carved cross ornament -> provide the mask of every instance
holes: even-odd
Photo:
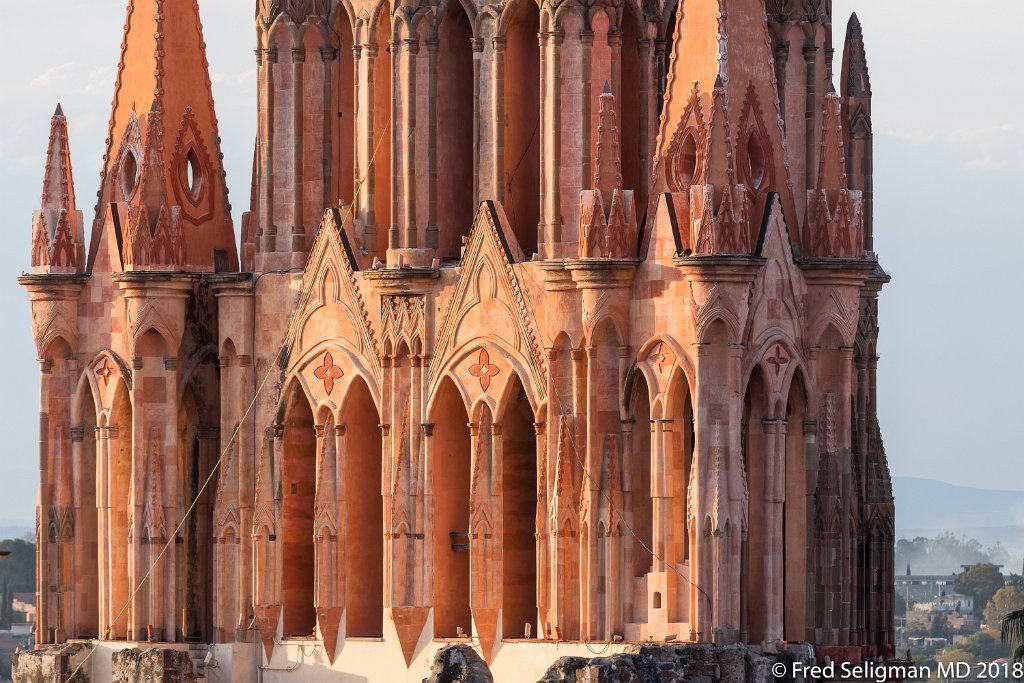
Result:
[[[323,359],[322,365],[314,371],[314,376],[323,381],[325,391],[329,397],[333,393],[335,382],[343,377],[344,373],[341,367],[334,364],[333,356],[330,352],[326,352]]]
[[[101,363],[95,368],[95,372],[98,378],[102,380],[104,387],[108,387],[110,379],[115,373],[110,364],[110,359],[105,357]]]
[[[766,362],[774,368],[776,378],[790,361],[790,359],[781,344],[776,344],[771,357],[766,358]]]
[[[472,376],[479,378],[481,389],[486,392],[490,386],[491,378],[497,376],[500,372],[500,368],[490,363],[489,353],[486,349],[482,349],[479,354],[477,363],[471,366],[469,371]]]
[[[671,368],[675,362],[675,358],[671,349],[666,346],[663,342],[659,342],[652,352],[648,359],[651,364],[657,368],[659,373],[664,374],[666,368]]]

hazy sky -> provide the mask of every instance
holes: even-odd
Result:
[[[982,0],[966,5],[948,0],[835,0],[836,46],[840,47],[849,12],[856,10],[864,26],[874,94],[876,248],[894,281],[883,293],[881,314],[880,415],[892,472],[988,488],[1024,489],[1018,464],[1023,404],[1016,391],[1024,382],[1018,342],[1024,329],[1020,316],[1024,220],[1016,200],[1024,193],[1024,51],[1018,29],[1024,22],[1024,2]],[[7,331],[0,339],[6,369],[0,401],[0,428],[7,450],[0,455],[0,522],[33,520],[37,484],[38,378],[27,297],[14,278],[30,265],[30,219],[39,202],[50,115],[59,100],[68,116],[78,202],[90,225],[125,14],[123,0],[56,0],[24,3],[0,0],[4,18],[0,34],[0,200],[6,244],[0,251],[0,317]],[[247,204],[255,126],[254,0],[200,0],[231,193],[237,215]]]

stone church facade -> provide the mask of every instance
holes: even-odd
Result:
[[[561,655],[620,650],[630,642],[809,643],[836,659],[892,655],[894,506],[876,412],[877,296],[888,279],[873,252],[871,90],[860,24],[853,16],[835,55],[830,0],[627,0],[378,2],[367,0],[261,0],[257,3],[258,127],[250,195],[236,243],[197,2],[181,0],[129,0],[98,201],[88,219],[77,206],[65,115],[53,116],[41,206],[32,221],[32,271],[25,275],[41,369],[38,645],[93,639],[92,680],[110,670],[111,652],[128,647],[210,647],[223,680],[285,680],[296,670],[302,680],[421,681],[438,649],[451,642],[471,643],[499,681],[536,680]]]

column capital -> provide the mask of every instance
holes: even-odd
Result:
[[[306,49],[303,47],[292,47],[291,50],[292,64],[304,63],[306,59]]]

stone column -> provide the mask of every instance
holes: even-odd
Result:
[[[808,190],[813,190],[817,182],[816,164],[819,150],[816,140],[816,123],[819,110],[816,97],[817,79],[816,73],[817,49],[815,44],[804,45],[803,52],[806,71],[806,104],[805,108],[806,142],[805,148],[806,184]]]
[[[323,151],[329,161],[323,165],[324,170],[321,200],[325,208],[341,204],[340,187],[338,192],[333,192],[334,184],[333,180],[335,173],[333,155],[336,120],[336,114],[334,110],[332,93],[334,80],[333,65],[339,54],[339,50],[332,46],[324,46],[319,49],[322,65],[323,113],[322,127],[323,131]],[[353,141],[339,140],[339,146]],[[352,84],[358,84],[358,74]],[[353,157],[357,159],[357,155],[353,149]]]
[[[399,223],[399,208],[398,193],[399,185],[402,175],[402,170],[399,166],[400,155],[398,154],[400,142],[398,114],[399,110],[399,86],[401,82],[399,75],[401,60],[401,43],[391,39],[388,44],[392,56],[391,63],[391,99],[390,128],[391,136],[390,200],[390,206],[389,249],[399,249],[402,245]]]
[[[437,206],[438,202],[438,135],[437,104],[438,70],[438,49],[439,41],[435,38],[426,40],[428,64],[428,81],[427,85],[428,97],[428,170],[428,206],[425,247],[437,249],[438,244]],[[415,100],[408,104],[411,110],[416,104]],[[478,60],[474,59],[474,69],[478,69]],[[474,126],[476,126],[478,117],[474,115]],[[474,78],[474,93],[477,86]]]
[[[778,438],[779,426],[777,419],[767,418],[760,421],[763,432],[764,455],[763,474],[764,472],[762,512],[764,518],[763,561],[765,585],[765,641],[772,643],[782,640],[782,620],[781,611],[777,611],[776,598],[782,591],[782,575],[777,571],[780,564],[778,540],[783,533],[780,514],[782,502],[778,496],[778,463],[784,456],[780,458]],[[758,501],[751,500],[749,504],[752,511],[757,505]]]
[[[292,268],[300,268],[305,262],[306,238],[303,222],[304,146],[303,140],[304,128],[304,95],[303,75],[306,57],[305,47],[293,47],[291,51],[292,61],[292,116],[293,120],[292,135],[292,169],[293,177],[292,182],[293,192],[291,241],[290,246]]]
[[[37,609],[36,632],[36,646],[53,643],[52,623],[50,612],[50,569],[48,521],[50,501],[49,482],[49,417],[48,408],[50,389],[52,378],[52,361],[41,359],[40,404],[39,438],[38,445],[39,473],[39,490],[36,514],[36,525],[37,563],[36,570],[37,582],[36,593]]]
[[[839,451],[842,459],[841,478],[842,504],[847,510],[854,501],[852,450],[852,416],[850,412],[850,398],[854,393],[853,387],[854,377],[853,348],[843,346],[841,350],[842,366],[842,385],[837,397],[837,426],[839,430]],[[854,595],[854,587],[857,582],[854,541],[856,531],[849,516],[844,514],[841,519],[841,540],[842,552],[840,590],[841,602],[839,629],[839,645],[849,645],[855,628],[854,617],[855,604]]]
[[[275,104],[274,67],[277,62],[278,52],[277,48],[270,48],[263,51],[262,68],[264,72],[263,85],[263,114],[260,118],[263,129],[263,137],[261,146],[263,150],[261,212],[265,219],[260,222],[262,238],[258,249],[264,252],[272,252],[276,250],[276,238],[277,230],[274,218],[274,196],[275,188],[274,165],[274,134],[275,122],[274,118]]]
[[[548,132],[550,154],[545,168],[547,185],[547,234],[548,250],[545,256],[549,258],[557,255],[562,236],[561,198],[560,183],[561,137],[561,68],[560,59],[561,47],[565,33],[559,30],[548,34],[548,51],[550,76],[549,80],[550,94],[544,101],[548,101],[548,110],[546,116],[550,116],[551,128]]]
[[[505,202],[506,181],[504,177],[505,151],[505,67],[505,55],[506,41],[504,37],[496,37],[492,39],[493,59],[493,76],[492,87],[493,91],[491,116],[494,129],[494,150],[492,171],[493,177],[494,199],[499,202]]]
[[[473,199],[474,210],[478,209],[481,199],[480,186],[481,164],[481,141],[482,129],[481,122],[483,114],[481,110],[481,65],[484,48],[484,40],[477,38],[471,39],[473,55],[473,102],[472,106],[473,116]]]
[[[107,482],[110,467],[107,449],[107,427],[100,426],[95,428],[94,434],[86,436],[96,439],[96,497],[98,518],[97,525],[96,551],[98,568],[98,589],[97,604],[99,639],[104,640],[109,638],[107,630],[111,621],[109,610],[110,593],[109,588],[109,563],[108,548],[110,533],[108,522],[110,511],[109,492]]]
[[[549,144],[549,128],[547,103],[548,93],[548,68],[550,61],[549,53],[550,33],[538,33],[540,75],[539,76],[539,101],[538,143],[540,147],[539,162],[539,196],[538,200],[539,214],[539,223],[537,227],[538,245],[538,253],[544,257],[550,257],[552,247],[544,245],[550,242],[547,226],[547,196],[548,154],[550,149]],[[551,431],[557,432],[557,422],[551,422],[554,427]]]
[[[634,210],[641,215],[649,202],[649,190],[650,174],[647,170],[652,156],[651,147],[652,134],[651,127],[657,125],[657,120],[652,113],[658,111],[653,101],[651,83],[651,58],[650,53],[651,41],[647,39],[638,39],[639,57],[641,68],[641,82],[640,86],[641,108],[640,114],[641,126],[639,133],[639,187],[635,188],[639,194],[639,200],[636,204]],[[621,108],[621,100],[617,96],[616,101]],[[656,139],[656,129],[652,137]]]
[[[416,170],[415,159],[417,139],[417,102],[416,69],[420,45],[420,36],[414,32],[414,37],[407,38],[402,43],[405,60],[405,80],[403,93],[404,133],[403,163],[404,183],[404,216],[405,240],[402,246],[409,249],[419,247],[416,211]]]
[[[366,96],[366,105],[362,112],[364,118],[363,125],[366,156],[363,161],[365,178],[364,184],[359,190],[358,200],[365,223],[365,242],[368,249],[373,250],[377,248],[378,217],[375,210],[377,165],[376,158],[377,143],[381,133],[378,129],[382,122],[378,122],[375,113],[375,74],[379,49],[377,45],[369,43],[365,46]],[[360,169],[357,168],[356,177],[360,177]]]
[[[581,43],[582,59],[581,69],[583,86],[582,90],[581,105],[582,171],[582,184],[584,188],[589,187],[592,181],[591,163],[594,143],[591,131],[591,104],[594,88],[591,82],[592,78],[594,31],[585,29],[580,32],[579,38]],[[602,88],[604,84],[598,84],[598,88]]]
[[[816,615],[815,564],[815,526],[814,493],[817,489],[818,457],[816,440],[818,428],[817,420],[804,420],[802,425],[804,449],[806,465],[806,489],[807,493],[805,513],[807,517],[805,546],[809,549],[806,562],[805,585],[806,605],[805,616],[806,632],[805,637],[809,642],[815,640]]]

